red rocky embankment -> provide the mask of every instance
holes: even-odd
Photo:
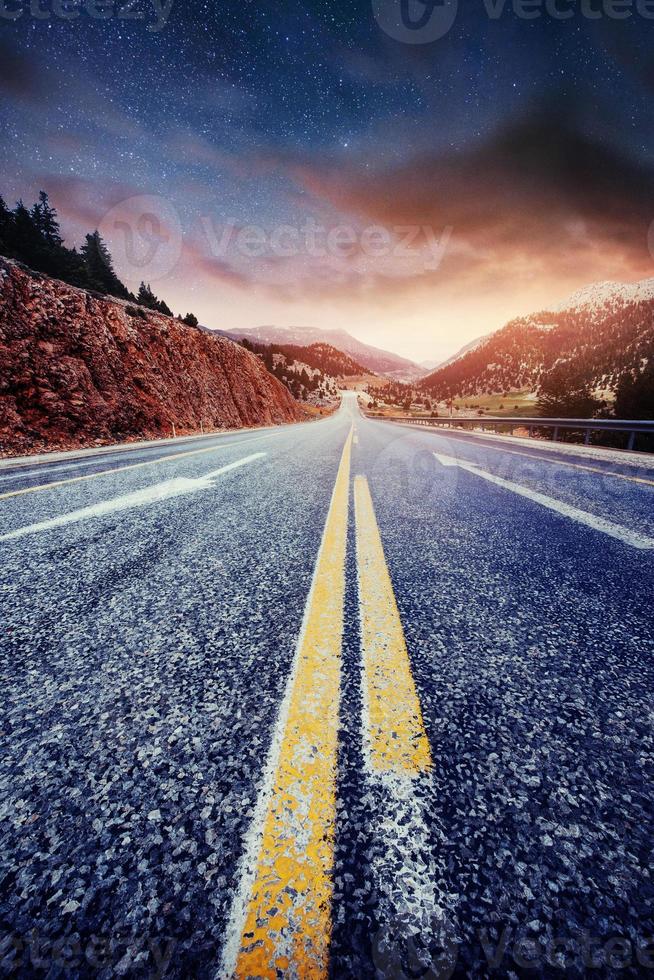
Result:
[[[101,297],[30,271],[0,257],[0,456],[171,435],[173,423],[178,433],[215,429],[283,423],[307,418],[301,407],[255,355],[229,340],[182,324],[178,321],[116,299]]]

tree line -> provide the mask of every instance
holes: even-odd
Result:
[[[267,370],[286,386],[296,400],[307,400],[311,392],[317,392],[319,397],[337,393],[336,389],[326,373],[315,363],[316,357],[312,355],[312,347],[305,347],[294,345],[265,344],[251,341],[243,337],[239,342],[244,348],[257,355],[263,362]],[[304,364],[320,373],[310,375]],[[297,356],[291,355],[290,350],[297,352]],[[302,367],[298,370],[300,363]]]
[[[38,201],[28,208],[21,199],[11,210],[0,195],[0,254],[22,263],[31,269],[101,295],[107,295],[130,301],[159,313],[172,317],[172,311],[165,302],[154,294],[149,284],[142,282],[136,295],[126,288],[114,270],[112,257],[106,244],[97,229],[87,235],[79,250],[65,246],[57,212],[51,204],[47,192],[40,191]],[[191,312],[179,319],[191,326],[198,326],[198,320]]]
[[[538,314],[514,320],[474,349],[421,381],[419,386],[440,400],[522,390],[538,391],[538,414],[551,417],[581,417],[654,418],[654,300],[649,302],[620,304],[598,310],[578,310]]]

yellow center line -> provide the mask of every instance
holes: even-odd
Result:
[[[289,976],[310,979],[327,977],[329,944],[331,935],[338,723],[345,584],[345,571],[352,430],[345,443],[315,570],[287,696],[278,724],[280,732],[279,754],[274,766],[253,879],[247,882],[239,946],[234,964],[226,964],[227,972],[239,978]]]
[[[420,704],[412,674],[401,621],[385,557],[367,479],[358,475],[354,482],[354,494],[356,525],[356,541],[364,675],[364,690],[371,765],[377,771],[411,776],[428,770],[431,765],[431,751],[424,727]]]
[[[171,461],[187,457],[220,450],[228,447],[234,443],[180,452],[156,459],[139,462],[80,476],[68,478],[36,486],[27,487],[0,494],[0,500],[70,484],[89,480],[103,476],[143,467]]]

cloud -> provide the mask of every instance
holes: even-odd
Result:
[[[249,168],[242,159],[233,153],[225,151],[209,140],[187,129],[176,129],[169,134],[165,140],[164,146],[168,153],[176,160],[184,165],[207,167],[214,171],[225,173],[237,178],[245,177],[249,172]]]
[[[647,247],[647,230],[654,216],[654,170],[585,135],[557,112],[540,111],[499,130],[490,140],[455,153],[423,153],[394,168],[371,174],[355,167],[322,165],[310,160],[296,164],[293,171],[297,182],[319,200],[327,201],[343,213],[389,226],[429,224],[436,230],[449,226],[453,229],[452,244],[437,276],[464,280],[479,277],[532,277],[537,274],[562,274],[574,262],[576,275],[592,277],[610,270],[633,276],[649,274],[652,262]]]
[[[216,282],[238,288],[249,289],[256,285],[256,280],[248,271],[244,271],[238,268],[225,257],[212,253],[212,243],[204,232],[198,228],[194,234],[187,235],[184,242],[183,256],[184,264],[190,273],[199,274],[206,284],[212,285]]]
[[[98,179],[90,179],[73,176],[61,176],[46,174],[41,179],[41,184],[50,194],[56,206],[65,217],[78,223],[82,222],[95,228],[107,211],[123,201],[143,193],[137,186],[121,182],[109,182]]]
[[[38,105],[47,101],[50,90],[48,82],[48,73],[42,70],[34,58],[16,50],[5,41],[0,41],[0,64],[2,64],[2,87],[0,95],[29,105]]]

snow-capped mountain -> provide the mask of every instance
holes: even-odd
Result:
[[[604,392],[615,391],[621,378],[629,374],[634,378],[654,355],[654,278],[632,283],[597,283],[579,290],[564,302],[549,310],[517,318],[424,378],[418,385],[438,397],[506,392],[526,389],[536,392],[555,367],[559,370],[563,364],[570,383]]]
[[[563,302],[553,307],[553,312],[561,312],[575,310],[600,310],[605,307],[620,304],[638,303],[654,299],[654,278],[651,278],[631,283],[623,283],[615,281],[606,281],[592,284],[582,288],[574,293]]]

